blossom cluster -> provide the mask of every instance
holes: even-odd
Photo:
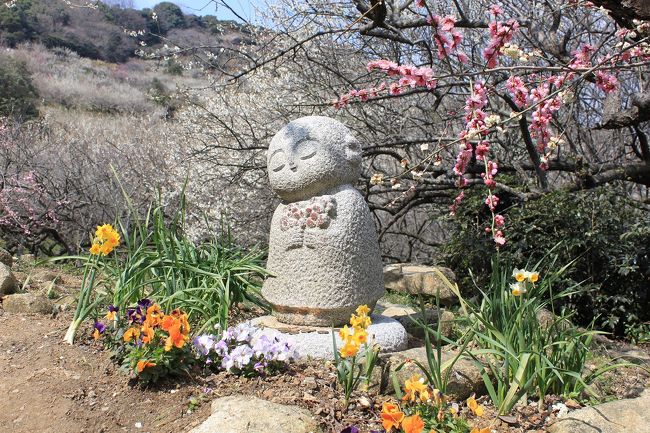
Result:
[[[429,90],[435,89],[438,81],[434,78],[433,69],[428,67],[417,67],[413,65],[399,65],[393,61],[379,59],[368,63],[367,68],[369,72],[376,70],[384,71],[389,77],[399,77],[398,81],[394,82],[389,85],[383,82],[378,86],[358,90],[354,89],[343,95],[337,100],[334,103],[335,108],[339,109],[347,106],[350,102],[356,98],[363,102],[367,101],[371,97],[376,97],[382,92],[388,90],[389,95],[398,95],[403,93],[404,89],[410,88],[425,87]]]
[[[340,329],[339,336],[343,342],[343,346],[339,349],[339,353],[342,358],[354,357],[359,351],[360,347],[368,341],[368,334],[367,329],[371,324],[371,320],[368,314],[371,310],[365,305],[361,305],[356,310],[356,314],[351,315],[350,322],[350,327],[347,325]]]
[[[108,255],[115,248],[120,244],[120,234],[109,224],[105,224],[97,227],[90,251],[91,255],[98,255],[100,254],[104,256]]]
[[[455,27],[456,21],[454,17],[450,16],[440,17],[442,16],[434,15],[427,18],[427,22],[433,28],[433,37],[437,50],[438,57],[441,59],[447,58],[451,53],[456,52],[458,60],[462,63],[467,63],[468,59],[465,53],[458,51],[458,49],[463,38],[462,36]]]
[[[429,386],[424,378],[416,373],[404,382],[404,393],[401,403],[384,402],[382,406],[382,410],[380,414],[382,425],[386,432],[422,433],[426,427],[432,431],[436,431],[443,426],[449,426],[461,421],[459,417],[460,407],[457,403],[448,401],[447,397],[439,390]],[[473,395],[466,400],[468,412],[479,418],[484,416],[485,410],[483,406],[478,403]],[[489,431],[489,429],[480,429],[476,426],[471,433],[481,433]]]
[[[519,28],[519,24],[515,19],[511,19],[505,22],[497,21],[491,21],[488,26],[491,39],[487,47],[483,51],[483,56],[487,63],[487,68],[494,68],[497,64],[498,58],[503,52],[502,50],[506,44],[512,40],[514,35]],[[493,6],[491,9],[491,13],[496,17],[502,12],[500,8]]]
[[[234,327],[230,327],[223,331],[220,336],[209,334],[198,335],[193,341],[194,348],[202,358],[207,366],[213,365],[231,373],[247,375],[269,373],[279,370],[299,357],[294,343],[279,336],[267,333],[247,323],[243,323]]]
[[[292,227],[309,228],[328,228],[336,209],[336,202],[334,198],[330,196],[313,197],[307,201],[292,203],[286,206],[285,212],[280,221],[281,230],[286,231]]]

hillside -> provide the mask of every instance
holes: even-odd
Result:
[[[11,47],[28,42],[38,42],[49,48],[67,48],[83,57],[110,62],[121,63],[136,56],[136,50],[144,46],[156,49],[170,42],[179,47],[199,46],[230,47],[237,45],[255,43],[248,28],[233,21],[222,21],[213,16],[185,15],[177,5],[169,2],[162,2],[150,9],[137,10],[99,3],[96,8],[84,7],[73,7],[60,0],[16,0],[11,7],[0,7],[0,44]],[[213,54],[219,54],[216,47]]]

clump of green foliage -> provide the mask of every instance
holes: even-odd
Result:
[[[38,116],[38,111],[36,104],[38,97],[38,93],[32,82],[31,76],[25,63],[17,60],[6,54],[0,54],[0,116],[4,116],[24,119]]]
[[[574,262],[557,284],[566,287],[582,282],[582,291],[557,301],[575,312],[574,321],[586,326],[596,317],[595,327],[623,336],[627,334],[630,338],[647,331],[645,323],[650,322],[650,311],[645,307],[650,300],[650,214],[638,208],[633,201],[612,189],[603,187],[588,191],[573,192],[559,191],[552,192],[537,200],[522,203],[501,193],[503,207],[498,210],[505,215],[508,241],[499,253],[501,260],[508,263],[537,262],[552,250],[560,263]],[[494,243],[483,234],[489,214],[478,195],[470,192],[456,219],[451,240],[444,250],[444,261],[460,275],[466,274],[465,270],[470,269],[478,278],[479,285],[486,283],[481,278],[490,274],[491,258],[494,254]],[[474,285],[469,277],[460,278],[461,287],[468,288]]]

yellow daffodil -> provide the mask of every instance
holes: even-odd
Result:
[[[93,244],[90,249],[90,253],[94,255],[101,254],[105,256],[111,252],[119,245],[120,239],[119,233],[109,224],[105,224],[101,226],[97,226],[97,229],[95,233],[95,239],[93,240]]]
[[[522,283],[516,282],[518,283],[514,283],[510,284],[510,286],[511,292],[513,296],[519,296],[524,293],[526,293],[526,289],[524,284]]]
[[[358,352],[360,347],[352,342],[346,342],[341,348],[339,351],[340,356],[344,358],[355,356]]]
[[[356,313],[361,316],[367,316],[370,311],[370,308],[366,305],[361,305],[356,309]]]
[[[368,334],[366,330],[362,328],[354,328],[354,332],[352,336],[353,341],[358,345],[360,345],[366,343],[368,336]]]
[[[89,251],[91,255],[99,255],[101,251],[101,247],[99,244],[95,243],[93,243]]]
[[[357,315],[352,315],[350,319],[350,323],[353,327],[366,329],[367,328],[371,325],[371,321],[370,317],[364,315],[356,316]]]
[[[536,272],[526,272],[526,277],[528,281],[532,283],[536,283],[539,279],[539,274]]]
[[[512,276],[514,277],[517,282],[523,282],[526,278],[526,272],[525,270],[515,269],[513,272]]]

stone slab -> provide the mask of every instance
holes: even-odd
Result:
[[[561,418],[547,429],[551,433],[650,433],[650,390],[646,389],[638,398],[614,401],[576,410]]]
[[[212,400],[212,414],[200,425],[191,430],[190,433],[319,433],[322,431],[309,411],[299,407],[279,404],[251,396],[229,396]]]
[[[52,314],[54,307],[54,302],[43,296],[30,293],[22,293],[20,294],[11,294],[6,296],[3,301],[2,306],[5,311],[11,313],[42,314]]]
[[[455,275],[450,269],[442,267],[434,267],[408,263],[389,264],[383,268],[384,284],[386,289],[408,294],[413,295],[439,296],[441,305],[450,306],[458,303],[457,297],[438,274],[436,270],[440,271],[452,284],[455,283]]]
[[[251,324],[260,328],[272,335],[279,334],[295,343],[297,352],[301,358],[333,359],[333,348],[331,328],[321,327],[314,327],[294,326],[282,324],[270,315],[251,320]],[[404,327],[397,321],[389,317],[371,314],[372,325],[368,328],[369,342],[374,338],[374,342],[379,345],[383,353],[398,352],[407,349],[408,335]],[[337,343],[337,347],[341,347],[342,343],[338,335],[338,328],[334,328]]]

